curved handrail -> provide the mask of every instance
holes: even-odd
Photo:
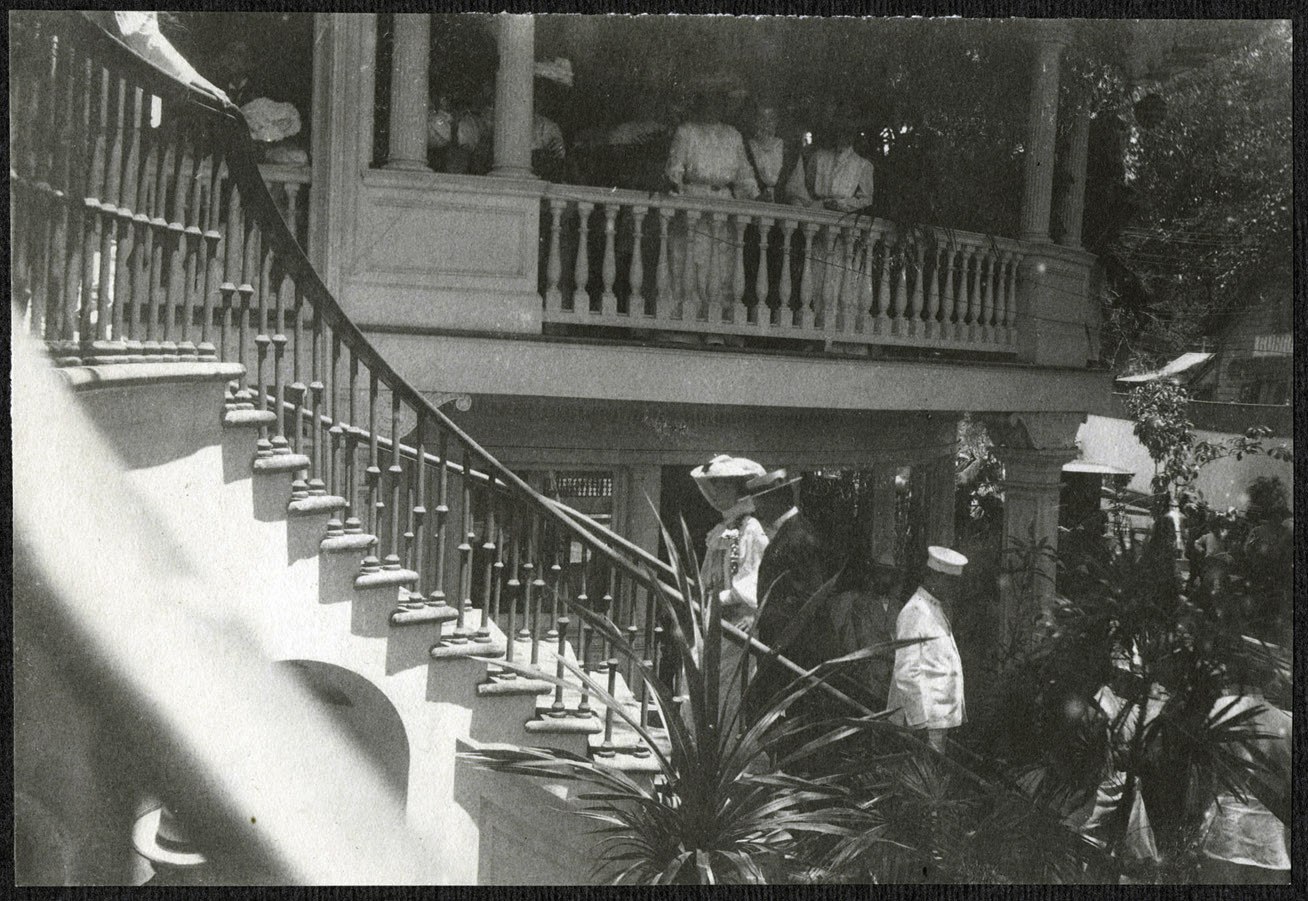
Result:
[[[533,488],[505,466],[414,388],[378,351],[344,311],[324,284],[282,219],[260,171],[245,118],[237,106],[180,81],[142,57],[116,37],[81,15],[75,16],[80,38],[114,53],[114,62],[135,70],[160,96],[183,101],[221,127],[215,136],[224,144],[224,164],[241,193],[243,212],[258,222],[263,239],[271,242],[280,268],[293,279],[312,307],[371,374],[421,416],[432,420],[519,498],[577,538],[635,582],[648,589],[656,589],[657,572],[668,572],[665,563],[590,520],[583,524]],[[806,670],[737,628],[724,623],[724,631],[735,642],[774,659],[798,675]],[[670,585],[663,584],[661,588],[677,599],[681,595]],[[871,712],[861,705],[849,700],[863,715]],[[838,690],[823,685],[828,692],[840,696]]]

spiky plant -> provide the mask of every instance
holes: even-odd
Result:
[[[661,884],[762,883],[792,879],[806,867],[795,855],[801,835],[849,836],[863,812],[831,780],[772,770],[769,757],[788,768],[851,732],[844,722],[784,719],[785,711],[826,680],[823,672],[841,664],[833,661],[802,676],[762,704],[753,722],[744,722],[743,705],[720,696],[720,684],[740,684],[738,671],[730,682],[721,678],[723,626],[720,603],[714,593],[705,593],[690,574],[699,571],[683,522],[681,550],[664,528],[665,547],[669,547],[676,594],[651,575],[652,595],[664,616],[668,646],[685,681],[679,698],[608,618],[578,605],[570,609],[633,665],[648,685],[667,736],[665,743],[578,665],[562,660],[569,675],[630,726],[650,749],[661,771],[653,791],[600,760],[585,759],[562,750],[534,748],[484,749],[463,756],[491,770],[587,785],[575,798],[579,815],[598,824],[598,869],[614,883]],[[525,665],[496,659],[497,666],[567,686],[567,682]],[[851,658],[892,650],[873,648]]]

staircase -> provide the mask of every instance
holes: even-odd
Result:
[[[407,740],[406,816],[445,882],[580,882],[594,875],[581,831],[562,818],[566,787],[470,771],[456,751],[497,743],[556,748],[594,757],[649,784],[660,776],[656,758],[624,721],[573,680],[564,688],[496,664],[508,660],[542,676],[564,676],[561,658],[582,666],[644,726],[657,715],[631,661],[617,660],[605,637],[567,615],[578,606],[608,615],[651,666],[659,666],[662,634],[649,594],[667,567],[585,517],[543,496],[504,467],[389,366],[328,293],[280,217],[256,166],[245,121],[237,109],[168,76],[80,14],[41,12],[14,19],[11,96],[17,128],[11,147],[14,315],[17,326],[42,343],[87,415],[114,448],[137,495],[166,522],[156,543],[139,551],[160,561],[194,559],[223,586],[224,616],[251,628],[267,658],[352,674],[378,689],[385,702],[346,697],[346,706],[397,714]]]

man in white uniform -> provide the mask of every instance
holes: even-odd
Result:
[[[928,571],[923,582],[899,613],[896,629],[896,640],[927,639],[897,650],[888,702],[900,723],[912,729],[925,729],[932,748],[943,752],[946,730],[960,726],[965,720],[964,681],[961,660],[952,632],[950,614],[958,595],[962,572],[968,561],[966,557],[948,548],[933,546],[928,549]]]

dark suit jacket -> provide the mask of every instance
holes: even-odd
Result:
[[[767,546],[759,568],[758,589],[761,610],[757,622],[757,638],[771,647],[783,637],[793,619],[830,576],[830,560],[825,543],[811,523],[800,514],[784,522]],[[787,647],[779,649],[782,654],[806,668],[811,668],[830,656],[826,641],[812,641],[821,630],[807,627]],[[766,663],[760,666],[750,693],[755,708],[791,681],[794,675],[784,668]],[[820,610],[814,619],[821,620]]]

